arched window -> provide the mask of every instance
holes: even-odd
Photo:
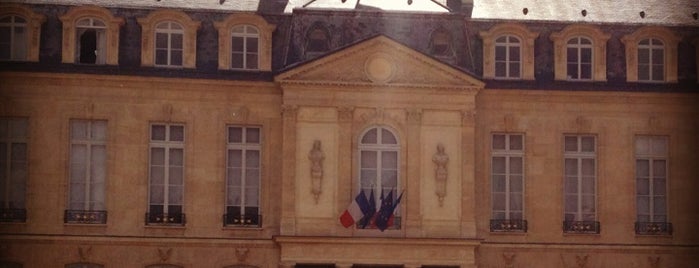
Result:
[[[182,66],[183,50],[183,42],[184,30],[182,26],[178,23],[170,21],[166,21],[158,24],[155,29],[155,66]]]
[[[237,25],[232,28],[231,56],[231,69],[238,69],[255,70],[259,69],[259,32],[257,28],[251,25]]]
[[[433,32],[431,37],[430,44],[430,53],[435,56],[442,57],[448,57],[453,56],[453,51],[451,43],[451,37],[448,32],[442,29],[438,29]]]
[[[638,44],[638,80],[641,81],[660,82],[665,81],[665,55],[664,57],[665,47],[661,39],[651,38],[641,40]]]
[[[510,79],[517,79],[521,78],[521,44],[520,39],[512,35],[499,36],[495,41],[495,78]]]
[[[325,28],[318,26],[320,27],[316,27],[309,32],[307,39],[306,48],[306,52],[314,53],[315,52],[325,52],[329,50],[329,38],[328,33]]]
[[[18,16],[11,15],[0,18],[0,60],[22,60],[26,59],[27,42],[28,38],[27,33],[27,20]]]
[[[400,146],[397,138],[393,131],[386,127],[381,126],[371,128],[364,132],[360,139],[359,146],[359,155],[360,171],[359,178],[360,190],[364,192],[369,197],[373,191],[375,200],[380,200],[381,194],[388,195],[391,191],[395,200],[399,183],[399,168]],[[381,202],[376,203],[376,210],[380,209]]]
[[[567,53],[567,80],[592,80],[593,56],[593,45],[590,39],[583,37],[575,37],[568,40],[566,45]]]
[[[76,24],[76,39],[75,62],[89,64],[105,64],[106,48],[106,26],[104,22],[96,18],[90,18],[92,17],[79,20]]]

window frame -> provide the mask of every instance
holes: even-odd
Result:
[[[387,189],[381,186],[384,179],[381,173],[385,170],[381,162],[384,153],[395,152],[396,156],[395,162],[396,182],[395,188],[391,189],[393,192],[393,198],[394,202],[402,188],[401,171],[402,152],[400,136],[396,130],[389,126],[385,125],[372,125],[363,130],[358,136],[357,145],[357,179],[356,183],[358,191],[368,190],[370,192],[365,192],[367,198],[371,198],[371,191],[373,190],[375,203],[377,212],[381,207],[381,197],[382,193],[386,196],[389,192],[382,192]],[[363,179],[361,170],[365,169],[362,162],[362,153],[366,151],[377,152],[376,157],[376,175],[375,182],[368,186],[372,188],[364,188],[362,184]],[[377,140],[375,144],[370,143],[366,144],[362,142],[365,136],[372,130],[376,130],[377,136]],[[396,141],[395,144],[383,143],[382,131],[387,130]],[[394,212],[395,217],[400,217],[400,204]]]
[[[66,214],[64,221],[67,223],[106,223],[106,189],[108,181],[108,150],[107,146],[108,140],[108,124],[107,120],[95,119],[71,119],[69,122],[69,158],[68,164],[69,168],[68,173],[68,192]],[[103,179],[100,192],[102,197],[101,203],[95,204],[91,197],[93,188],[96,184],[93,177],[94,171],[92,167],[93,162],[92,147],[104,147],[104,156],[102,163],[102,175]],[[85,166],[84,181],[81,182],[84,186],[82,193],[74,194],[73,183],[73,174],[74,157],[76,153],[73,148],[77,145],[85,146],[85,163],[77,163]],[[74,138],[74,124],[85,123],[87,136],[83,139]],[[103,122],[104,132],[104,136],[102,140],[97,139],[92,136],[94,126]],[[82,198],[83,207],[78,208],[73,206],[73,197],[77,195]]]
[[[25,18],[14,14],[9,14],[5,16],[0,16],[0,20],[7,18],[9,18],[9,22],[0,22],[0,28],[9,28],[9,38],[6,42],[9,48],[9,58],[0,58],[0,60],[5,61],[20,61],[26,59],[26,50],[28,39],[26,35],[28,22]],[[25,49],[21,54],[20,53],[21,49]],[[20,36],[21,33],[25,36]],[[20,22],[17,20],[23,20]],[[5,42],[4,40],[0,42]]]
[[[164,68],[196,68],[196,44],[197,32],[202,22],[194,20],[185,13],[181,11],[164,9],[151,12],[145,17],[136,19],[141,26],[141,66]],[[182,65],[162,65],[156,64],[156,43],[157,25],[165,22],[173,22],[179,24],[182,28]]]
[[[62,55],[62,63],[76,63],[77,49],[77,33],[78,27],[77,23],[83,19],[90,17],[102,21],[105,25],[105,32],[104,65],[118,65],[119,39],[119,34],[120,26],[124,24],[124,19],[119,17],[114,17],[108,9],[96,6],[89,5],[87,6],[79,6],[73,7],[65,14],[59,17],[63,24],[63,33],[62,42],[63,46]]]
[[[18,61],[39,62],[39,50],[41,26],[46,20],[46,16],[42,14],[36,13],[30,9],[22,5],[16,4],[0,4],[0,18],[11,16],[20,17],[26,21],[25,34],[26,39],[24,43],[26,47],[24,58],[12,58],[12,54],[10,54],[10,59],[0,59],[0,61]],[[12,43],[10,43],[10,47],[12,47]]]
[[[561,81],[590,82],[607,82],[607,59],[606,51],[607,41],[610,39],[611,35],[604,32],[598,28],[591,25],[574,25],[565,26],[560,32],[555,32],[550,35],[550,40],[554,42],[554,79]],[[591,79],[568,79],[568,54],[567,56],[568,41],[576,37],[583,37],[588,39],[592,42],[591,75]]]
[[[105,23],[101,19],[93,17],[84,17],[76,21],[76,26],[75,33],[76,31],[75,56],[75,63],[84,64],[104,65],[106,61],[106,30],[107,28]],[[83,56],[82,51],[82,34],[84,34],[88,31],[95,31],[95,63],[85,63],[81,60]],[[89,25],[80,25],[81,22],[87,20]],[[105,25],[95,25],[97,22]]]
[[[634,173],[636,205],[636,218],[637,222],[664,223],[669,223],[669,206],[668,189],[670,160],[669,157],[669,146],[670,144],[668,136],[648,135],[635,135],[634,140],[635,149],[634,152],[635,166],[636,168]],[[646,222],[639,219],[640,214],[639,213],[638,199],[641,197],[638,191],[640,177],[638,171],[638,160],[645,160],[649,162],[648,180],[649,192],[645,197],[649,199],[648,206],[649,213],[645,216],[649,218]],[[664,185],[665,191],[660,195],[657,194],[654,188],[655,182],[658,176],[654,176],[654,167],[653,163],[657,160],[664,161]],[[652,152],[646,153],[638,153],[638,143],[640,139],[649,139],[649,148],[653,148],[653,141],[657,141],[660,140],[664,142],[665,152],[663,153],[656,153]],[[662,196],[665,200],[664,212],[665,221],[655,221],[655,206],[654,201],[657,196]]]
[[[531,31],[525,26],[521,24],[506,23],[496,25],[487,31],[482,31],[479,33],[483,41],[483,77],[486,79],[503,79],[495,76],[496,72],[495,61],[495,40],[500,37],[506,35],[516,36],[521,41],[520,46],[520,66],[521,70],[519,78],[514,78],[509,80],[535,80],[534,64],[535,58],[534,48],[535,40],[539,35],[539,33]]]
[[[593,221],[597,222],[599,218],[598,203],[598,161],[598,137],[593,134],[565,134],[563,137],[563,189],[563,216],[565,222],[590,222],[584,218],[583,201],[583,195],[585,195],[582,184],[583,184],[583,160],[588,159],[593,159],[593,185],[592,189],[594,212],[594,217]],[[567,178],[569,175],[565,173],[567,169],[566,162],[567,159],[572,159],[576,161],[576,171],[575,178],[577,187],[576,192],[572,194],[577,198],[576,202],[577,206],[574,217],[572,220],[567,220],[565,215],[570,213],[567,210],[567,195],[568,195],[566,187]],[[593,152],[583,151],[583,138],[593,138]],[[569,137],[576,138],[576,151],[567,151],[565,139]]]
[[[322,25],[317,24],[311,27],[310,27],[307,33],[304,51],[309,59],[311,58],[330,51],[331,43],[331,37],[326,27]],[[317,49],[313,46],[314,42],[322,42],[323,49]],[[314,39],[314,35],[322,35],[323,40],[318,39]]]
[[[569,39],[566,43],[566,74],[567,80],[572,81],[592,81],[595,64],[595,60],[594,42],[592,39],[585,36],[574,36]],[[569,75],[571,70],[569,69],[571,64],[575,65],[577,70],[577,78],[574,78]],[[586,78],[582,77],[583,73],[584,73],[583,69],[584,65],[589,65],[589,77]],[[577,60],[573,62],[570,61],[570,55],[569,53],[572,48],[575,51]],[[585,50],[589,50],[590,56],[589,62],[584,62],[583,56]],[[590,44],[584,44],[582,40],[587,40]],[[570,43],[573,39],[577,42],[573,44]]]
[[[491,219],[498,219],[494,216],[495,212],[494,193],[493,189],[495,173],[493,169],[494,165],[494,158],[499,157],[505,158],[505,196],[505,218],[500,220],[526,220],[526,211],[524,199],[526,190],[526,174],[525,153],[526,147],[525,142],[525,135],[522,133],[510,133],[504,132],[502,133],[491,133],[491,162],[490,177],[491,187],[490,191],[491,195]],[[512,199],[511,180],[512,173],[510,163],[511,158],[521,158],[521,180],[522,188],[520,193],[522,207],[520,211],[522,218],[511,218],[512,211],[510,201]],[[511,149],[511,136],[520,136],[521,138],[522,148],[518,150],[516,149]],[[496,149],[494,144],[496,135],[502,135],[505,139],[505,149]]]
[[[638,66],[637,70],[638,74],[638,82],[657,83],[661,83],[665,81],[666,71],[667,69],[665,65],[666,61],[665,60],[666,55],[665,54],[665,44],[662,40],[652,37],[639,40],[637,47]],[[654,79],[654,70],[653,72],[655,66],[659,66],[662,67],[662,79]],[[648,63],[642,63],[640,55],[642,50],[648,51]],[[661,63],[656,63],[652,60],[656,54],[655,54],[659,49],[663,59]],[[647,65],[648,69],[648,72],[642,73],[641,70],[641,65]],[[661,45],[653,44],[654,41],[657,41],[661,43]],[[647,79],[643,79],[641,75],[648,75]],[[648,40],[648,44],[641,44],[641,42]]]
[[[4,145],[6,149],[5,155],[6,163],[0,163],[4,165],[5,173],[3,176],[5,180],[0,182],[4,184],[0,189],[5,192],[1,195],[4,197],[0,202],[0,211],[4,212],[0,218],[0,222],[26,222],[27,183],[29,178],[29,146],[30,124],[28,118],[22,117],[0,117],[0,124],[6,126],[7,133],[0,133],[0,144]],[[18,162],[23,163],[24,173],[17,183],[12,177],[13,169],[12,167],[14,162]],[[12,148],[14,144],[24,144],[24,158],[19,161],[14,161]],[[12,129],[11,122],[18,122],[25,125],[20,127],[24,129],[24,136],[12,137]],[[13,200],[15,190],[13,186],[14,183],[21,184],[21,203],[12,205],[12,201],[20,201],[18,200]]]
[[[224,215],[224,226],[251,227],[260,227],[262,224],[262,176],[262,163],[263,157],[262,152],[262,148],[264,140],[262,126],[254,125],[246,125],[232,124],[226,126],[227,133],[226,144],[226,153],[225,157],[226,161],[226,168],[224,182],[225,186]],[[257,178],[257,215],[246,215],[245,212],[247,206],[246,185],[246,177],[248,169],[246,164],[247,154],[248,151],[257,151],[258,155]],[[241,199],[240,210],[240,214],[234,215],[229,215],[228,211],[229,207],[234,207],[234,204],[229,204],[230,189],[234,187],[229,183],[230,171],[231,167],[229,158],[231,150],[241,150],[241,162],[240,193]],[[230,137],[232,128],[241,128],[241,143],[231,142]],[[258,143],[248,142],[247,137],[248,129],[258,129]]]
[[[186,225],[185,212],[186,160],[186,126],[182,123],[149,123],[148,182],[148,205],[147,212],[150,216],[146,220],[147,225],[156,225],[160,224],[169,225]],[[169,188],[173,186],[169,172],[172,167],[170,161],[171,149],[178,149],[182,151],[181,177],[181,185],[176,185],[181,187],[180,204],[173,204],[170,198]],[[152,195],[153,181],[153,149],[163,149],[163,204],[153,203]],[[153,140],[153,128],[156,126],[165,126],[165,135],[164,140]],[[175,141],[171,140],[171,127],[182,127],[182,141]],[[162,213],[165,217],[154,220],[152,215],[151,206],[162,206]],[[170,213],[169,206],[180,206],[180,213]],[[174,218],[169,216],[174,215]]]
[[[452,35],[444,28],[440,27],[432,31],[430,35],[429,46],[429,51],[432,56],[439,58],[451,58],[455,56],[455,54]],[[445,40],[444,40],[447,47],[446,51],[443,53],[438,53],[435,51],[436,47],[436,42],[439,35],[444,35]]]
[[[522,71],[523,67],[522,58],[522,42],[521,38],[511,34],[505,34],[499,36],[495,38],[494,44],[495,48],[494,60],[495,66],[494,77],[495,79],[510,80],[517,80],[522,79]],[[517,76],[511,76],[511,64],[514,63],[510,58],[510,52],[512,47],[516,47],[519,52],[519,57],[516,61],[519,75]],[[505,47],[505,61],[499,61],[498,59],[498,47]],[[498,69],[497,67],[499,62],[503,62],[505,65],[505,76],[498,76]],[[506,43],[498,42],[498,38],[499,39],[504,37],[506,38]],[[517,40],[517,43],[510,42],[512,37]]]
[[[231,55],[231,66],[228,67],[232,70],[255,71],[259,70],[260,64],[260,49],[261,45],[260,41],[260,29],[250,24],[240,24],[234,25],[231,29],[231,48],[229,52]],[[236,45],[232,38],[242,38],[242,51],[234,51],[233,48]],[[236,67],[232,66],[236,63],[234,60],[233,54],[242,54],[242,67]],[[256,40],[257,45],[253,51],[248,46],[248,40]],[[254,55],[256,60],[254,65],[250,62],[248,62],[248,56]],[[234,31],[238,28],[242,28],[242,34]],[[255,33],[249,32],[250,29],[254,29]]]
[[[272,34],[276,26],[267,22],[263,17],[254,14],[246,13],[238,13],[230,15],[222,21],[218,21],[214,22],[214,26],[218,31],[219,42],[218,45],[219,58],[218,65],[219,70],[250,71],[271,71],[272,55],[271,57],[272,43]],[[232,68],[232,31],[235,26],[244,24],[251,25],[257,28],[259,33],[258,46],[258,68],[254,69],[236,69]]]
[[[681,40],[679,36],[667,28],[658,26],[644,26],[632,33],[622,37],[621,40],[625,47],[626,65],[626,74],[627,82],[650,83],[678,83],[678,45]],[[641,40],[650,38],[657,39],[664,43],[664,81],[645,81],[639,80],[638,73],[639,64],[638,59],[638,46]]]

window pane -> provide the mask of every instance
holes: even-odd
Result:
[[[260,142],[260,129],[258,128],[247,128],[246,131],[246,142],[249,143],[259,144]]]
[[[650,138],[648,137],[640,136],[636,138],[635,148],[636,152],[636,154],[648,154],[650,151],[650,147],[649,142],[650,144]]]
[[[592,49],[590,48],[580,48],[581,57],[580,59],[581,63],[591,63],[592,61]]]
[[[151,140],[164,141],[165,141],[165,137],[166,129],[165,125],[152,125],[151,136]]]
[[[168,64],[167,51],[165,50],[156,50],[155,53],[155,64],[160,65],[166,65]]]
[[[150,204],[163,204],[164,202],[164,188],[160,185],[151,185],[150,190]]]
[[[652,141],[652,147],[651,152],[652,150],[653,154],[660,155],[666,155],[667,153],[667,139],[666,139],[662,137],[657,137],[659,138],[653,138]]]
[[[650,62],[650,50],[646,48],[639,48],[638,51],[638,64],[649,64]]]
[[[99,141],[105,141],[107,137],[107,121],[103,120],[97,120],[95,121],[91,121],[92,125],[91,129],[92,131],[91,136],[92,134],[92,140]]]
[[[174,148],[170,148],[169,151],[169,165],[171,166],[175,166],[179,167],[183,166],[183,157],[184,157],[183,153],[183,149]]]
[[[385,129],[382,129],[381,143],[384,144],[397,144],[397,141],[394,135],[389,131]]]
[[[586,158],[584,159],[582,159],[582,175],[585,176],[594,176],[595,174],[595,163],[594,159]]]
[[[592,65],[590,64],[581,64],[580,69],[580,79],[592,79]]]
[[[494,134],[496,135],[493,135],[493,141],[492,148],[496,150],[505,150],[506,148],[506,140],[505,142],[506,136],[504,135],[498,134]]]
[[[664,63],[664,51],[661,47],[661,49],[652,49],[651,53],[652,55],[652,62],[654,65],[658,64],[663,65]]]
[[[578,163],[577,159],[567,158],[565,160],[565,175],[568,176],[577,176],[578,172]]]
[[[247,54],[246,57],[246,69],[257,69],[258,67],[258,56],[255,54]]]
[[[502,192],[502,193],[506,192],[506,179],[505,175],[493,175],[492,178],[492,191],[495,192]]]
[[[578,151],[577,146],[577,137],[575,136],[566,136],[565,139],[565,151],[568,152],[576,152]]]
[[[259,151],[253,150],[247,150],[246,153],[246,167],[249,168],[259,168],[260,166],[260,160]]]
[[[393,170],[383,170],[381,173],[382,179],[381,183],[382,187],[394,189],[398,186],[397,181],[397,171]],[[395,195],[394,198],[396,198]]]
[[[151,148],[151,165],[159,165],[161,166],[165,164],[165,149],[163,148]]]
[[[181,50],[173,50],[175,51],[171,51],[171,54],[170,65],[175,66],[181,66],[182,64],[182,59],[183,55]]]
[[[568,64],[567,67],[567,78],[570,79],[579,79],[578,72],[578,64],[576,63],[574,64]]]
[[[593,137],[583,137],[581,138],[582,152],[594,152],[595,150],[595,138]]]
[[[638,178],[636,184],[636,193],[639,195],[649,195],[650,193],[649,179],[643,178]]]
[[[523,167],[522,158],[520,157],[511,157],[510,160],[510,174],[522,174],[523,172]]]
[[[510,192],[519,193],[523,192],[523,183],[522,176],[516,175],[514,176],[510,176]]]
[[[166,33],[156,33],[155,47],[158,48],[162,48],[167,49],[168,47],[168,34]]]
[[[570,63],[578,63],[578,49],[576,48],[567,48],[567,62]]]
[[[183,187],[178,185],[170,185],[168,191],[168,204],[175,205],[182,205],[183,203]],[[182,213],[180,212],[168,211],[170,212],[168,213]]]
[[[664,67],[661,65],[653,65],[652,68],[652,80],[655,81],[663,81],[664,79]]]
[[[258,38],[253,38],[250,37],[246,38],[246,52],[253,53],[257,53],[258,51]]]
[[[184,141],[184,126],[171,125],[170,128],[170,141]]]
[[[571,212],[573,213],[578,212],[578,199],[577,195],[566,194],[565,197],[565,212]]]
[[[496,46],[495,49],[495,60],[498,61],[504,61],[508,58],[506,56],[507,54],[507,47],[503,46]]]
[[[594,177],[582,177],[582,193],[585,194],[595,194],[595,182]]]
[[[242,167],[242,150],[238,149],[232,149],[228,150],[228,162],[227,166],[230,167]]]
[[[496,62],[495,65],[495,76],[498,77],[507,77],[507,63],[503,62]]]
[[[665,196],[666,190],[666,180],[664,179],[653,179],[653,194],[656,196]]]
[[[242,139],[243,135],[242,136],[243,130],[241,127],[229,127],[228,130],[228,142],[231,143],[242,143]]]
[[[181,167],[169,167],[168,172],[168,181],[169,185],[183,185],[183,168]]]
[[[520,211],[523,210],[522,201],[522,194],[517,193],[513,193],[510,197],[510,210]]]
[[[375,128],[366,132],[362,138],[361,143],[364,144],[375,144],[378,142],[377,139],[377,129]]]
[[[510,135],[510,149],[513,150],[522,150],[523,148],[523,136],[521,135]]]
[[[642,81],[647,81],[651,79],[650,74],[650,66],[646,64],[640,64],[639,62],[638,67],[638,79]]]
[[[398,168],[397,159],[397,152],[393,151],[383,151],[381,155],[382,161],[382,165],[381,163],[383,169],[396,169]]]
[[[510,63],[509,69],[509,73],[510,72],[508,77],[515,78],[519,78],[520,76],[520,66],[519,62],[512,62],[514,63]]]
[[[493,193],[493,209],[496,210],[502,211],[506,210],[506,201],[505,194],[503,193]],[[504,219],[504,214],[503,217]]]
[[[377,153],[374,151],[361,151],[361,168],[365,169],[366,168],[377,168]]]
[[[565,193],[574,194],[578,193],[578,181],[577,177],[574,177],[569,176],[565,177]]]
[[[82,120],[71,120],[71,139],[76,140],[87,140],[88,136],[88,121]]]
[[[509,49],[509,60],[512,61],[520,61],[520,50],[518,46],[510,46]]]
[[[243,37],[239,37],[233,36],[232,39],[232,51],[235,52],[244,52],[244,39]]]
[[[244,66],[243,58],[243,54],[241,53],[233,53],[232,56],[231,64],[231,68],[242,69]]]
[[[171,48],[176,49],[182,49],[183,47],[183,34],[174,33],[172,34],[171,35]]]
[[[653,177],[656,178],[665,178],[666,174],[666,164],[664,160],[654,160],[653,163]]]
[[[505,174],[506,166],[506,158],[504,157],[493,157],[492,160],[492,169],[493,173],[500,174]]]
[[[636,162],[636,176],[640,178],[648,178],[649,176],[650,169],[649,168],[649,160],[643,159],[638,159]]]
[[[653,208],[654,212],[661,212],[658,214],[665,214],[666,206],[665,196],[658,196],[653,198]]]
[[[245,203],[247,203],[243,205],[248,206],[252,206],[256,207],[260,205],[259,204],[258,199],[259,201],[258,195],[259,191],[258,188],[246,188],[245,195],[246,193]]]

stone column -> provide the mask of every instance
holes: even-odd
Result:
[[[295,235],[296,228],[295,225],[295,171],[296,161],[295,157],[296,147],[297,120],[298,106],[294,105],[283,105],[281,106],[283,120],[282,125],[283,140],[282,149],[282,191],[281,214],[281,222],[280,231],[281,235]]]
[[[476,237],[475,216],[476,211],[475,207],[475,135],[476,113],[475,109],[471,109],[462,111],[462,127],[461,131],[462,135],[462,205],[461,232],[462,236],[471,237]]]
[[[420,138],[422,115],[422,109],[410,109],[406,111],[407,119],[407,146],[405,154],[407,158],[407,163],[405,190],[405,194],[404,199],[406,207],[405,214],[403,217],[404,227],[406,231],[406,236],[411,237],[420,237],[422,234],[421,225],[422,217],[420,213],[420,185],[421,147]]]

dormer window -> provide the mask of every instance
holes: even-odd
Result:
[[[442,29],[438,29],[433,32],[430,45],[430,53],[435,56],[440,57],[449,57],[453,56],[453,51],[451,43],[451,39],[450,35],[446,31]]]
[[[569,25],[559,32],[551,33],[550,38],[554,43],[554,74],[556,80],[579,81],[606,81],[606,66],[606,44],[611,35],[605,33],[595,27],[588,25]]]
[[[638,45],[638,81],[661,82],[665,80],[665,69],[664,44],[661,40],[653,38],[641,40]]]
[[[480,35],[483,40],[483,77],[487,79],[511,79],[534,80],[534,42],[538,34],[527,29],[525,26],[517,24],[499,24],[487,31],[480,32]]]
[[[244,13],[242,14],[233,14],[223,21],[213,23],[217,29],[219,36],[219,70],[267,71],[271,71],[271,67],[272,33],[276,26],[268,23],[264,18],[253,14]]]
[[[39,44],[41,25],[45,19],[44,15],[38,14],[23,6],[14,4],[0,4],[0,61],[38,61],[39,57]]]
[[[184,32],[183,28],[180,24],[170,21],[162,22],[157,25],[155,31],[155,65],[158,66],[174,66],[172,67],[182,66],[183,50],[183,38]]]
[[[259,30],[255,27],[251,25],[238,25],[233,27],[231,35],[232,36],[231,45],[231,68],[234,69],[255,70],[259,69]]]
[[[567,80],[592,80],[593,56],[593,47],[592,42],[590,39],[583,37],[575,37],[568,40],[567,45]]]
[[[23,60],[26,58],[27,38],[27,22],[24,18],[17,16],[8,16],[0,18],[0,60]]]
[[[125,22],[123,18],[114,17],[109,10],[102,7],[92,6],[80,6],[71,8],[65,15],[59,17],[63,24],[63,42],[62,63],[96,64],[117,65],[118,61],[119,27]]]
[[[322,27],[318,27],[312,30],[311,30],[308,36],[308,40],[306,46],[306,52],[315,53],[321,52],[325,52],[329,50],[329,38],[326,30]]]
[[[677,52],[678,44],[681,39],[674,33],[665,27],[642,27],[633,33],[625,36],[621,38],[626,50],[626,73],[628,82],[665,83],[675,83],[678,81],[677,70],[678,66]]]
[[[105,23],[98,19],[94,18],[86,18],[76,22],[76,45],[75,62],[87,64],[105,64],[106,40],[106,35],[105,33],[106,27]]]

